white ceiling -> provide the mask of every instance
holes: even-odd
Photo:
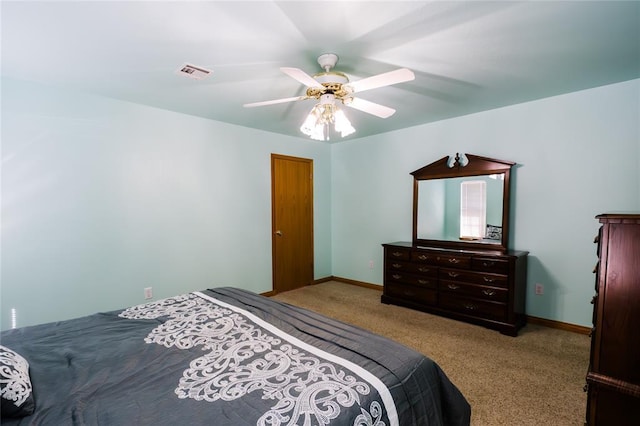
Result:
[[[305,87],[280,71],[280,67],[299,67],[311,75],[321,70],[315,57],[329,51],[340,56],[336,70],[345,72],[352,81],[403,67],[413,69],[416,80],[365,92],[358,97],[397,109],[396,114],[384,120],[347,107],[346,113],[358,131],[347,140],[640,77],[640,1],[534,1],[530,2],[484,1],[335,1],[198,1],[15,2],[1,1],[2,39],[1,71],[4,77],[41,82],[262,130],[300,137],[299,126],[315,101],[307,100],[255,108],[242,108],[245,103],[303,95]],[[200,82],[176,74],[176,70],[186,62],[213,70],[213,74]]]

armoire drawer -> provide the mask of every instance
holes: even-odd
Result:
[[[480,285],[441,280],[439,283],[439,290],[443,292],[449,292],[464,297],[469,297],[507,303],[508,299],[508,290],[504,288],[484,286]]]
[[[439,296],[439,306],[443,308],[452,310],[467,314],[499,321],[506,321],[506,304],[495,302],[484,301],[463,297],[458,297],[446,292],[441,292]]]
[[[439,277],[442,280],[456,281],[461,282],[474,283],[491,286],[508,288],[508,276],[500,274],[469,271],[455,269],[440,268]]]
[[[416,303],[420,303],[428,305],[436,305],[437,301],[437,291],[433,289],[400,283],[394,282],[385,284],[384,292],[386,296],[398,299],[402,299]]]

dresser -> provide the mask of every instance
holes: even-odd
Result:
[[[640,214],[604,214],[597,217],[601,225],[596,241],[598,260],[596,267],[595,294],[593,298],[593,327],[591,335],[591,353],[585,388],[588,392],[586,421],[586,425],[614,425],[619,426],[640,424]]]
[[[501,251],[455,249],[421,246],[408,242],[384,243],[384,287],[381,299],[383,303],[399,305],[480,325],[497,330],[506,335],[516,336],[518,331],[526,323],[525,306],[527,260],[528,252],[511,250]]]

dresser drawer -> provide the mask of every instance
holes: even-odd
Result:
[[[434,289],[434,291],[437,287],[437,277],[432,277],[415,275],[409,274],[402,272],[393,272],[393,271],[387,274],[387,282],[401,283],[410,284],[422,287]]]
[[[439,254],[437,253],[425,251],[415,251],[411,253],[411,260],[414,262],[424,263],[436,265],[438,261]]]
[[[402,249],[393,247],[389,247],[385,249],[385,253],[386,259],[390,261],[393,260],[404,260],[408,261],[411,257],[411,251],[407,249]]]
[[[411,272],[424,276],[430,277],[434,277],[434,278],[438,276],[438,267],[432,265],[416,263],[412,263],[411,266]]]
[[[508,276],[500,274],[469,271],[454,269],[441,268],[439,272],[439,278],[443,280],[472,283],[496,287],[508,288]]]
[[[447,292],[465,297],[469,297],[507,303],[508,299],[508,290],[504,288],[485,286],[473,284],[468,284],[457,282],[447,281],[441,280],[438,285],[440,291]]]
[[[474,257],[472,260],[472,269],[480,271],[492,272],[499,273],[508,273],[509,269],[509,260],[505,259],[488,258],[478,257]]]
[[[495,302],[483,301],[475,299],[460,297],[454,295],[446,292],[441,292],[439,299],[439,306],[443,308],[467,314],[499,321],[505,321],[507,309],[506,304]]]
[[[411,264],[411,263],[393,259],[387,259],[386,268],[387,266],[387,271],[392,272],[406,272],[411,270],[415,268],[415,265]]]
[[[440,254],[438,257],[438,264],[442,266],[446,266],[466,269],[470,268],[471,264],[471,258],[467,256],[452,254]]]
[[[423,303],[429,305],[435,305],[437,302],[437,291],[433,289],[421,287],[400,283],[393,282],[391,283],[386,283],[384,290],[386,296],[399,299],[402,299],[416,303]]]
[[[437,277],[438,273],[438,268],[435,266],[425,264],[417,263],[413,263],[397,260],[387,260],[387,272],[401,272],[405,273],[409,272],[414,274],[432,277]]]
[[[424,245],[408,242],[384,243],[384,287],[381,302],[401,305],[459,319],[499,330],[503,334],[515,336],[524,323],[525,316],[521,314],[525,308],[527,252],[510,250],[500,251],[482,248],[472,249],[455,249],[453,244],[444,247]]]

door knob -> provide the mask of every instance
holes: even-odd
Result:
[[[282,232],[281,230],[277,230],[275,233],[276,235],[280,237],[282,236]]]

